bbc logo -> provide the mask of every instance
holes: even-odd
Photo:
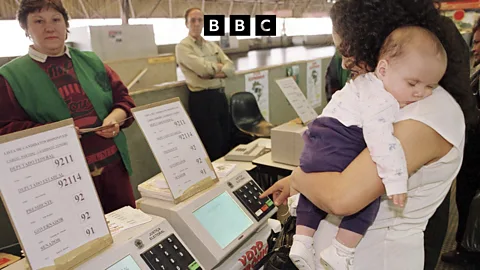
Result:
[[[225,36],[225,15],[204,15],[204,36]],[[276,36],[276,15],[255,15],[255,36]],[[231,15],[229,20],[230,24],[230,36],[251,36],[251,26],[250,15]]]

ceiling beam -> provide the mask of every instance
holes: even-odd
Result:
[[[228,11],[228,16],[229,18],[232,13],[234,4],[234,0],[231,0],[230,2],[229,13]]]
[[[132,0],[130,0],[129,3],[131,15],[132,18],[136,18],[134,7],[132,2],[134,1]]]
[[[157,2],[153,8],[150,12],[148,16],[146,17],[149,18],[150,18],[159,5],[161,1],[162,0],[157,0]]]
[[[102,18],[105,19],[104,15],[103,17],[99,12],[97,12],[95,8],[93,8],[91,4],[87,1],[83,3],[86,3],[87,6],[89,6],[89,8],[93,11],[94,15],[98,17],[98,18]]]
[[[98,12],[101,13],[110,15],[111,13],[109,11],[112,5],[117,4],[118,4],[118,0],[106,0],[102,2],[104,3],[98,10]],[[105,18],[106,17],[101,15],[101,16],[104,20]],[[118,18],[117,16],[114,17]]]
[[[119,0],[120,8],[120,14],[122,21],[122,25],[128,25],[129,23],[130,13],[130,9],[129,0]]]
[[[201,9],[201,10],[204,14],[205,10],[205,0],[202,0]]]
[[[79,0],[79,3],[86,18],[90,19],[90,16],[87,10],[83,1],[84,0]]]
[[[301,16],[302,16],[304,12],[305,13],[307,11],[311,3],[311,0],[309,0],[304,8],[303,12],[300,14],[298,15]]]
[[[253,17],[254,16],[256,11],[258,1],[257,3],[257,0],[254,4],[253,8],[251,12],[251,17]]]
[[[169,0],[169,4],[168,2],[169,6],[169,17],[172,18],[173,18],[173,13],[172,0]]]

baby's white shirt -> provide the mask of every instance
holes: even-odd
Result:
[[[342,90],[336,92],[319,117],[331,117],[336,119],[346,126],[357,126],[363,129],[364,139],[369,150],[371,156],[377,167],[378,173],[384,183],[386,190],[388,196],[407,192],[408,171],[404,152],[400,142],[393,134],[393,124],[400,110],[399,102],[388,92],[385,89],[382,81],[378,79],[373,72],[358,76],[355,80],[350,80]]]

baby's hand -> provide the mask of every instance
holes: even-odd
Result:
[[[405,202],[407,195],[408,194],[405,193],[401,194],[397,194],[390,196],[389,195],[389,199],[393,200],[393,203],[398,206],[403,207],[404,207],[405,203]]]

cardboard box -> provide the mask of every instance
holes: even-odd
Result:
[[[272,160],[275,162],[286,164],[294,166],[298,166],[301,153],[303,149],[304,145],[304,141],[302,137],[303,133],[307,130],[307,127],[302,124],[298,121],[294,120],[281,125],[272,129],[271,132]]]

